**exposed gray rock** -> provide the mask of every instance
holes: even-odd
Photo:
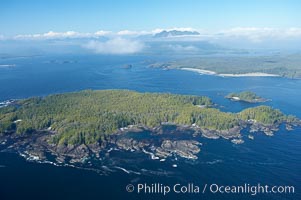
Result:
[[[186,158],[193,159],[197,159],[197,157],[198,156],[194,155],[200,152],[200,148],[198,146],[202,144],[198,142],[193,140],[178,140],[174,141],[168,140],[164,140],[161,145],[161,147],[157,147],[155,155],[159,156],[157,157],[161,157],[165,158],[174,153],[181,157]]]

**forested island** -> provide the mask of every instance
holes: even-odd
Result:
[[[6,144],[13,143],[13,148],[42,157],[46,151],[56,155],[58,160],[62,161],[67,156],[73,158],[74,162],[92,154],[99,155],[99,151],[107,148],[109,144],[113,144],[124,150],[135,150],[150,153],[144,149],[150,148],[150,152],[159,158],[164,158],[175,153],[186,158],[196,158],[195,154],[199,152],[199,142],[194,140],[182,140],[173,138],[172,134],[159,141],[157,146],[153,142],[167,125],[175,126],[177,131],[186,130],[192,130],[194,135],[214,139],[220,138],[231,139],[233,143],[239,144],[243,142],[240,130],[250,125],[253,132],[260,131],[267,135],[271,135],[278,130],[278,126],[283,123],[290,129],[301,124],[299,119],[293,116],[287,116],[280,111],[267,106],[259,106],[243,110],[237,113],[223,112],[214,107],[210,98],[202,96],[182,95],[163,93],[141,93],[125,90],[86,90],[78,92],[51,95],[44,97],[35,97],[27,99],[11,101],[7,106],[0,108],[0,143]],[[146,130],[152,132],[154,136],[152,140],[144,138],[136,139],[132,137],[123,137],[128,132],[141,132]]]
[[[263,98],[259,96],[255,93],[250,91],[242,91],[244,92],[236,93],[231,93],[225,96],[227,97],[224,98],[230,99],[234,101],[240,101],[250,103],[254,103],[265,102],[269,100]]]
[[[266,56],[260,55],[252,55],[242,56],[244,55],[236,56],[232,55],[226,56],[205,56],[186,58],[162,62],[156,62],[149,64],[150,67],[168,69],[183,69],[188,70],[192,69],[197,70],[201,73],[212,75],[216,75],[226,77],[233,77],[256,76],[276,76],[290,78],[301,78],[301,70],[300,66],[301,62],[301,58],[299,54],[283,55],[275,54],[277,55],[270,55]]]

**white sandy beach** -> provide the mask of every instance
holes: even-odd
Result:
[[[181,70],[183,70],[195,72],[202,74],[211,75],[217,75],[217,73],[213,71],[207,70],[198,69],[194,68],[181,68]]]
[[[260,72],[256,72],[240,74],[219,74],[213,71],[207,70],[198,69],[194,68],[181,68],[181,70],[183,70],[195,72],[202,74],[209,75],[213,75],[225,77],[277,77],[280,75],[264,73]]]
[[[277,77],[280,75],[272,74],[257,72],[253,72],[253,73],[237,74],[219,74],[219,76],[228,77]]]

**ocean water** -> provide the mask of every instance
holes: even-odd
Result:
[[[117,152],[112,153],[113,161],[123,158],[124,162],[117,162],[113,172],[106,175],[100,175],[94,171],[79,169],[71,167],[59,167],[48,164],[40,164],[27,161],[16,154],[6,153],[0,153],[0,199],[122,199],[126,198],[135,199],[173,199],[177,198],[188,199],[301,199],[301,129],[297,128],[289,133],[283,126],[273,137],[266,136],[261,133],[255,134],[255,141],[245,138],[245,144],[236,145],[227,140],[214,140],[198,138],[203,145],[196,161],[181,159],[169,159],[164,162],[150,159],[146,156],[135,153]],[[166,92],[184,94],[205,95],[210,97],[223,111],[236,112],[254,105],[230,101],[224,98],[227,93],[247,90],[255,91],[258,95],[273,100],[262,104],[271,106],[278,109],[287,114],[292,114],[301,118],[301,80],[272,77],[252,77],[230,78],[202,75],[192,72],[180,70],[168,70],[156,69],[147,67],[149,62],[167,59],[163,57],[137,56],[64,55],[63,55],[61,56],[42,56],[10,58],[0,59],[0,64],[16,65],[12,67],[0,67],[0,101],[15,99],[88,89],[128,89],[143,92]],[[165,195],[161,194],[139,194],[135,191],[131,193],[126,191],[126,186],[131,183],[136,187],[140,183],[149,185],[158,183],[169,186],[179,183],[185,185],[192,183],[199,186],[202,191],[205,184],[231,185],[258,184],[275,186],[294,186],[295,194],[213,194],[208,191],[204,193],[194,194],[188,193],[182,194],[170,193]],[[123,67],[130,63],[133,68],[127,69]],[[125,157],[136,162],[126,162]],[[134,171],[129,173],[123,170]],[[145,173],[136,174],[137,171]]]

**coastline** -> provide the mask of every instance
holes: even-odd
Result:
[[[205,70],[193,68],[179,68],[182,70],[196,72],[201,74],[210,75],[218,75],[216,72],[208,70]]]
[[[258,72],[252,72],[252,73],[236,74],[219,74],[219,76],[226,77],[279,77],[279,75],[273,74],[264,73]]]
[[[180,70],[184,70],[189,71],[196,72],[200,74],[208,75],[212,75],[224,77],[279,77],[279,75],[275,74],[264,73],[260,72],[254,72],[239,74],[235,74],[231,73],[227,74],[219,74],[216,72],[208,70],[205,70],[193,68],[180,68]]]

